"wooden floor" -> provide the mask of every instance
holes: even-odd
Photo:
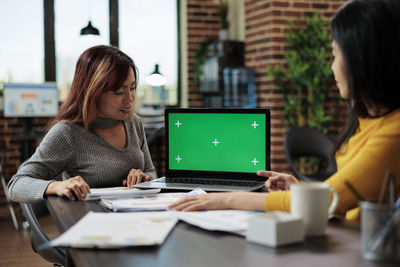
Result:
[[[9,211],[8,207],[4,205],[0,205],[0,267],[20,267],[24,266],[35,267],[53,266],[54,265],[46,261],[33,251],[31,247],[29,230],[15,230]],[[39,221],[48,235],[52,238],[58,235],[58,231],[50,216],[47,216]],[[16,212],[19,217],[19,222],[21,222],[21,214],[19,206],[15,205]]]

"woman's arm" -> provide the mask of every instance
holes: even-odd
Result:
[[[185,197],[178,201],[170,205],[168,208],[183,211],[208,210],[231,209],[245,210],[260,211],[265,211],[265,201],[267,193],[245,192],[229,192],[227,193],[214,193],[199,195],[195,196]]]
[[[267,193],[243,192],[231,192],[229,193],[214,193],[196,196],[186,197],[175,203],[169,206],[171,209],[187,211],[217,209],[232,209],[249,210],[266,211],[266,201]],[[266,188],[270,191],[288,190],[291,183],[298,183],[297,179],[291,175],[287,174],[270,171],[265,171],[259,170],[256,175],[267,177]]]
[[[8,185],[8,189],[10,194],[10,198],[14,201],[21,202],[31,202],[43,199],[46,191],[50,183],[55,182],[52,179],[61,173],[73,159],[73,141],[70,127],[63,123],[58,123],[47,133],[43,140],[30,159],[29,159],[20,166],[17,173],[12,177]]]

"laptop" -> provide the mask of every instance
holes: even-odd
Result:
[[[166,108],[165,113],[165,177],[135,185],[135,187],[143,189],[154,188],[182,190],[190,190],[200,188],[209,191],[254,191],[264,186],[266,178],[257,176],[256,171],[261,170],[270,170],[270,111],[266,109],[204,109],[182,108]]]

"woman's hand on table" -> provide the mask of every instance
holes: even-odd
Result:
[[[228,192],[226,193],[215,193],[203,194],[194,196],[184,197],[176,202],[170,205],[169,208],[180,211],[212,210],[229,209],[256,210],[265,211],[265,201],[266,195],[265,193],[245,192]]]
[[[142,171],[141,169],[131,169],[127,177],[127,179],[123,180],[122,183],[125,187],[126,186],[130,188],[133,188],[135,184],[138,184],[146,181],[150,181],[151,179],[151,177],[143,172]]]
[[[53,195],[64,196],[70,199],[71,200],[83,200],[85,199],[87,194],[90,193],[90,188],[89,186],[81,176],[76,176],[64,181],[55,181],[50,183],[46,189],[45,194],[46,195]]]
[[[193,196],[185,197],[170,205],[168,208],[181,211],[210,210],[229,209],[252,210],[265,211],[266,193],[250,192],[230,192],[226,193],[212,193]],[[270,191],[289,190],[290,184],[294,183],[298,183],[298,181],[294,176],[287,174],[270,171],[259,170],[256,175],[267,177],[270,177],[265,183],[265,187]]]
[[[205,194],[193,196],[185,197],[170,205],[169,208],[172,209],[183,211],[205,210],[218,209],[229,209],[229,206],[227,202],[230,193],[212,193],[208,194]]]
[[[271,192],[272,191],[280,191],[289,190],[291,184],[298,183],[299,181],[293,176],[289,174],[282,173],[271,171],[267,171],[261,170],[257,172],[257,175],[260,176],[269,177],[265,184],[266,189]]]

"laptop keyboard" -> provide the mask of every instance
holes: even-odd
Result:
[[[250,186],[248,187],[257,186],[264,183],[263,182],[251,181],[243,181],[223,180],[216,180],[206,179],[186,178],[174,178],[168,177],[170,178],[165,178],[165,182],[168,183],[180,183],[197,184],[216,185],[237,186]]]

